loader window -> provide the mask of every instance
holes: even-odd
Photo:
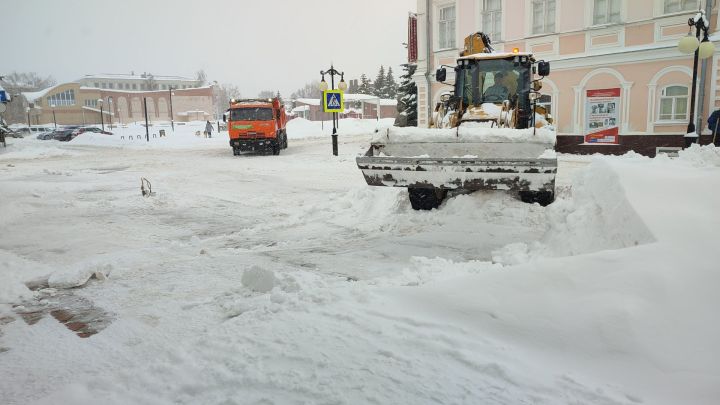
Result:
[[[273,114],[271,108],[254,107],[248,107],[246,108],[239,108],[231,109],[230,114],[230,121],[269,121],[273,120]]]

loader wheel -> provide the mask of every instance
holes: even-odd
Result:
[[[551,191],[520,191],[520,198],[523,202],[528,203],[537,203],[544,207],[550,205],[554,200],[554,193]]]
[[[426,188],[410,187],[408,190],[409,197],[413,210],[429,210],[439,207],[446,195],[446,190],[433,188]]]

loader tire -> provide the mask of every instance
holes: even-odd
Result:
[[[551,191],[520,191],[520,198],[523,202],[528,203],[537,203],[544,207],[550,205],[554,200],[554,193]]]
[[[446,195],[446,190],[434,188],[426,188],[408,187],[408,193],[412,208],[415,210],[429,210],[439,207]]]

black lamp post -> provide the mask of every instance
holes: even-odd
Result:
[[[696,16],[688,20],[689,31],[687,36],[683,38],[679,41],[678,47],[681,52],[687,54],[694,53],[693,78],[692,82],[690,114],[689,121],[685,138],[685,147],[688,147],[694,143],[698,142],[699,136],[696,130],[696,124],[695,109],[697,85],[698,67],[699,59],[705,59],[713,55],[715,50],[712,42],[710,42],[708,37],[709,23],[706,19],[705,12],[701,9]],[[691,34],[694,26],[696,30],[695,35]],[[701,33],[703,36],[702,42],[700,41]]]
[[[97,102],[100,108],[100,114],[102,130],[104,133],[104,120],[103,113],[104,115],[103,106],[103,100],[99,98]]]
[[[57,125],[55,111],[55,106],[56,105],[52,104],[50,106],[52,110],[53,116],[54,125],[54,129],[57,130]]]
[[[340,72],[334,69],[334,67],[331,63],[331,68],[326,71],[320,71],[322,78],[319,88],[323,92],[328,91],[328,85],[325,79],[325,75],[328,74],[331,76],[331,81],[330,90],[334,90],[334,76],[339,75],[341,79],[338,85],[338,89],[344,92],[347,88],[347,84],[344,80],[344,72]],[[332,115],[333,126],[332,139],[333,155],[338,156],[337,125],[337,113],[333,112]],[[325,102],[323,99],[323,105]]]
[[[170,113],[171,123],[171,127],[174,133],[174,121],[173,106],[172,97],[174,88],[171,86],[169,86],[169,95]]]
[[[112,121],[113,111],[113,99],[110,95],[108,98],[109,114],[109,125],[112,130],[113,127]]]

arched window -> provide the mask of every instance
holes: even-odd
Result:
[[[680,121],[688,119],[689,89],[687,86],[675,85],[671,85],[662,89],[660,98],[658,120],[661,121]]]

